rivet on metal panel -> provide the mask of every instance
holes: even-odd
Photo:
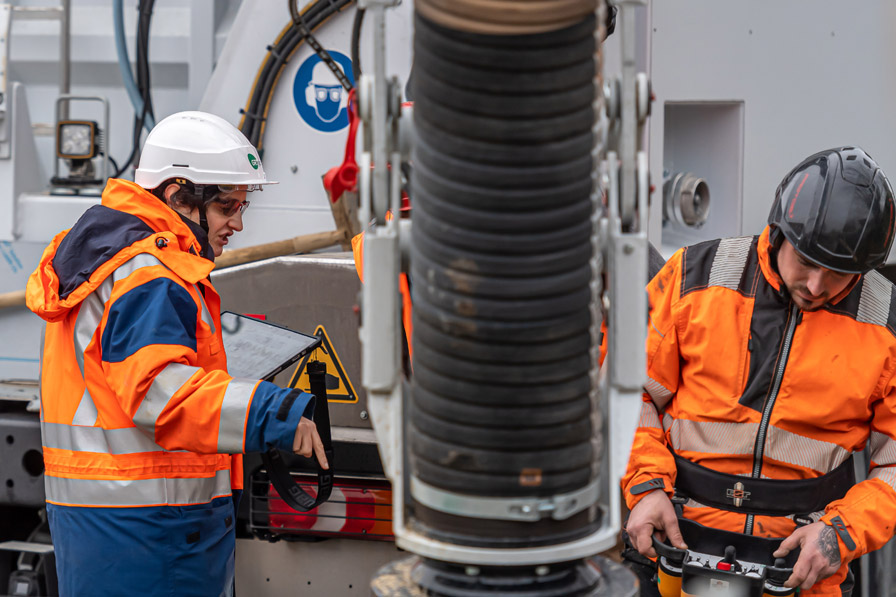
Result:
[[[367,420],[369,416],[367,411],[361,411],[359,415],[362,420]]]

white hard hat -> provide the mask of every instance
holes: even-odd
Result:
[[[135,183],[146,189],[154,189],[167,180],[174,178],[182,178],[198,185],[225,184],[254,186],[277,183],[267,179],[256,149],[236,127],[217,115],[196,111],[186,111],[173,114],[160,121],[149,133],[143,147],[138,167],[135,173]]]

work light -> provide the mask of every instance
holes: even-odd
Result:
[[[98,152],[97,132],[98,128],[95,121],[79,121],[69,120],[58,122],[57,127],[56,148],[57,156],[64,159],[89,159],[95,157]]]

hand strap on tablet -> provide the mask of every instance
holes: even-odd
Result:
[[[328,407],[326,383],[326,364],[318,361],[309,361],[307,365],[311,392],[316,398],[314,421],[323,444],[326,457],[330,467],[329,470],[323,470],[317,462],[318,474],[317,498],[313,498],[296,483],[290,474],[289,469],[280,450],[272,447],[261,455],[270,480],[276,490],[285,503],[295,510],[302,512],[306,512],[325,502],[331,495],[333,483],[334,457]],[[283,421],[287,413],[283,413]]]

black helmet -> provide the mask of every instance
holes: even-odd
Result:
[[[882,170],[865,151],[857,147],[842,147],[819,152],[807,158],[787,174],[779,186],[768,220],[771,227],[773,245],[780,246],[782,234],[803,257],[825,268],[844,273],[864,273],[883,264],[893,241],[896,212],[893,189]]]

